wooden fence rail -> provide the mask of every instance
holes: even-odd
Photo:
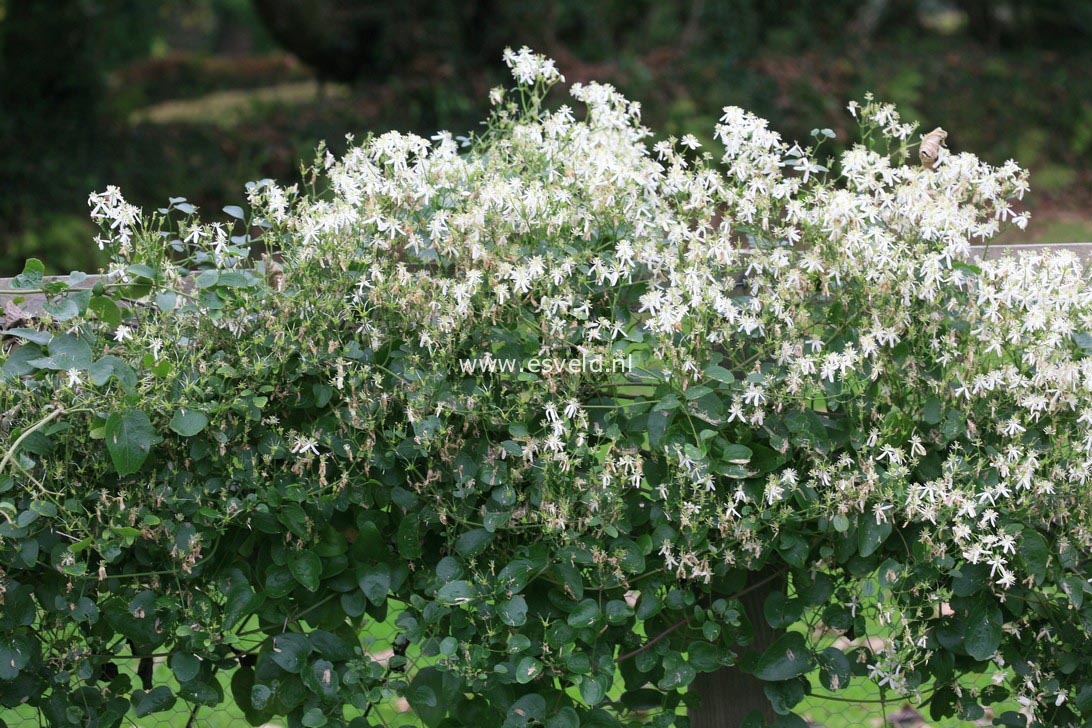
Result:
[[[1083,259],[1092,261],[1092,241],[1082,243],[1034,244],[1023,244],[980,246],[972,246],[973,257],[993,259],[1008,253],[1039,252],[1050,249],[1059,250],[1070,250],[1078,254]],[[6,303],[18,297],[23,299],[18,305],[23,312],[32,315],[40,314],[46,297],[41,294],[22,294],[12,291],[13,278],[0,278],[0,316]],[[84,280],[71,288],[75,290],[92,288],[101,276],[90,275]],[[64,280],[67,276],[46,277],[46,281]]]

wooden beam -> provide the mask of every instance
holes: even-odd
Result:
[[[1037,244],[1024,244],[981,246],[972,246],[972,256],[977,259],[994,259],[1006,254],[1027,252],[1034,253],[1050,250],[1070,250],[1085,260],[1092,260],[1092,241],[1081,243]],[[37,315],[41,313],[45,298],[42,293],[22,294],[13,291],[13,278],[0,278],[0,312],[5,303],[19,297],[25,299],[17,305],[28,314]],[[103,276],[88,275],[86,279],[71,288],[75,290],[92,288]],[[48,276],[45,281],[65,281],[69,276]]]

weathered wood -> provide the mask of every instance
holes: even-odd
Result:
[[[1075,253],[1084,260],[1092,259],[1092,242],[1075,242],[1073,243],[1014,244],[981,246],[972,246],[972,254],[975,258],[996,259],[1008,253],[1021,253],[1025,252],[1038,253],[1050,250],[1068,250]]]
[[[995,259],[1007,253],[1040,252],[1047,250],[1069,250],[1075,252],[1083,259],[1088,260],[1092,259],[1092,241],[1083,243],[1033,244],[995,245],[989,246],[972,246],[972,257],[977,258]],[[13,290],[13,278],[0,278],[0,308],[6,302],[19,297],[25,300],[18,306],[28,313],[40,315],[45,296],[39,293],[21,293]],[[92,288],[103,276],[89,275],[86,279],[71,288],[75,290]],[[65,281],[69,276],[47,276],[46,281]]]
[[[7,302],[15,302],[22,311],[33,316],[41,315],[43,308],[47,296],[41,293],[22,293],[13,287],[14,278],[0,278],[0,311]],[[78,284],[71,286],[71,290],[91,289],[103,276],[90,275]],[[44,282],[67,281],[68,276],[47,276]]]
[[[691,728],[733,728],[741,725],[748,714],[757,711],[768,721],[775,719],[775,714],[764,692],[762,681],[736,667],[727,667],[712,673],[701,673],[692,685],[701,698],[700,706],[690,710],[688,714]],[[740,597],[746,616],[754,631],[754,641],[746,649],[760,654],[773,643],[780,632],[770,627],[764,615],[764,605],[767,598],[772,592],[785,590],[785,576],[771,578],[771,574],[760,572],[752,576],[752,584],[761,585]]]

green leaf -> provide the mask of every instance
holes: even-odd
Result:
[[[260,710],[266,708],[273,696],[273,691],[267,685],[261,684],[256,684],[252,687],[250,698],[251,704],[255,709]]]
[[[273,637],[271,658],[278,666],[290,673],[299,673],[312,649],[311,643],[305,635],[294,633],[285,633]]]
[[[511,627],[519,627],[526,623],[528,608],[527,603],[524,597],[520,595],[515,595],[510,599],[500,603],[497,608],[498,615],[503,623]]]
[[[802,634],[791,632],[780,636],[757,660],[753,674],[761,680],[772,681],[786,680],[808,672],[812,667],[812,657]]]
[[[88,370],[88,375],[91,383],[97,387],[105,385],[113,376],[127,393],[133,391],[137,383],[137,378],[135,373],[125,361],[116,356],[106,355],[92,364]]]
[[[723,460],[729,463],[742,465],[748,463],[752,457],[752,452],[748,447],[738,444],[731,444],[724,448],[721,456]]]
[[[604,613],[608,623],[614,625],[621,624],[625,622],[634,615],[634,609],[626,602],[620,599],[608,600],[604,608]]]
[[[567,621],[568,625],[576,629],[590,628],[598,626],[601,616],[598,603],[592,599],[585,599],[578,604],[575,608],[568,616]]]
[[[110,298],[105,296],[93,296],[88,305],[88,309],[111,328],[116,328],[121,322],[121,313],[119,308],[115,302]]]
[[[261,600],[248,583],[244,582],[236,582],[228,589],[224,610],[224,629],[228,630],[235,626],[240,620],[251,613]]]
[[[517,728],[517,726],[540,725],[545,718],[546,710],[546,701],[544,697],[536,693],[528,693],[523,695],[510,705],[508,710],[507,719],[504,725],[508,728]]]
[[[716,644],[699,640],[690,643],[686,649],[689,664],[697,671],[704,672],[711,672],[723,666],[721,651]],[[712,624],[712,622],[705,623]]]
[[[656,685],[660,690],[676,690],[687,686],[696,678],[696,669],[680,654],[676,652],[668,652],[663,661],[663,669],[664,673]]]
[[[47,345],[54,336],[48,331],[39,331],[35,329],[25,328],[20,327],[2,331],[1,333],[6,336],[12,336],[21,338],[39,345]]]
[[[8,631],[15,627],[33,624],[36,618],[37,611],[32,586],[8,579],[7,584],[7,591],[5,592],[3,608],[0,612],[0,630]]]
[[[322,659],[318,659],[303,673],[305,685],[313,692],[326,698],[333,698],[337,696],[340,683],[340,677],[332,662]]]
[[[467,559],[471,559],[482,553],[488,546],[494,538],[494,534],[482,528],[476,528],[465,532],[460,535],[456,541],[454,547],[457,553]]]
[[[198,410],[183,408],[176,410],[169,423],[169,428],[176,433],[184,437],[191,437],[203,431],[209,422],[207,415]]]
[[[14,680],[20,673],[22,669],[28,665],[34,653],[33,645],[30,638],[22,634],[17,634],[13,636],[0,639],[0,680]]]
[[[308,636],[316,653],[334,662],[342,662],[353,658],[355,653],[353,645],[347,640],[340,636],[324,630],[312,630]]]
[[[818,661],[820,668],[819,679],[824,688],[833,692],[847,687],[850,681],[851,667],[848,657],[840,650],[829,646],[818,655]]]
[[[829,448],[829,438],[822,421],[818,414],[813,410],[808,409],[804,411],[794,411],[785,415],[784,420],[786,425],[793,436],[793,443],[802,446],[813,446],[821,452],[827,452]]]
[[[0,369],[0,382],[32,373],[37,367],[33,364],[41,353],[40,349],[35,344],[26,344],[19,347],[7,357]]]
[[[935,397],[928,397],[925,402],[923,409],[923,414],[922,418],[925,423],[931,425],[936,425],[940,423],[941,419],[941,403],[939,399]]]
[[[100,617],[100,611],[96,603],[87,597],[81,597],[76,603],[71,612],[72,618],[78,622],[86,622],[91,625],[97,623]]]
[[[415,513],[409,513],[402,517],[398,527],[396,540],[399,554],[405,559],[411,561],[421,558],[422,550],[419,516]]]
[[[710,393],[691,401],[689,407],[689,411],[696,416],[709,423],[718,427],[726,422],[727,412],[723,400],[715,394]],[[689,395],[691,390],[686,393]]]
[[[595,677],[585,675],[581,678],[579,690],[582,699],[590,706],[594,706],[600,703],[604,698],[606,693],[601,684]]]
[[[1060,581],[1060,586],[1073,604],[1076,609],[1080,609],[1083,605],[1085,588],[1087,584],[1086,580],[1078,576],[1069,576]]]
[[[960,565],[957,571],[953,572],[952,588],[954,595],[962,597],[971,596],[987,588],[990,582],[989,567],[985,564],[975,564],[965,563]]]
[[[73,318],[86,311],[91,294],[91,290],[84,290],[69,294],[60,299],[43,303],[42,309],[57,321],[65,321]]]
[[[666,394],[653,408],[652,412],[668,411],[679,408],[681,403],[675,394]]]
[[[790,599],[783,592],[774,591],[769,594],[764,603],[764,615],[769,625],[776,629],[784,628],[793,624],[801,618],[803,610],[803,605],[799,599]]]
[[[575,709],[569,706],[564,706],[550,717],[546,720],[546,728],[580,728],[580,719]]]
[[[692,401],[708,395],[714,391],[711,388],[703,385],[696,385],[688,388],[684,393],[685,398]]]
[[[520,592],[525,588],[536,569],[536,564],[529,559],[521,558],[516,558],[506,565],[496,576],[495,585],[497,589],[512,592]]]
[[[542,663],[534,657],[526,656],[520,660],[516,668],[516,679],[519,684],[527,684],[539,676],[542,671]]]
[[[554,564],[551,570],[554,575],[560,582],[560,586],[568,596],[578,601],[582,599],[584,594],[584,588],[583,577],[579,569],[569,563],[562,562]]]
[[[159,686],[145,693],[138,691],[134,694],[133,706],[135,716],[141,718],[154,713],[169,710],[176,703],[176,698],[168,686]]]
[[[179,685],[178,696],[182,700],[193,704],[210,705],[216,705],[223,701],[223,687],[217,680],[205,681],[197,679]]]
[[[659,448],[667,431],[669,420],[669,416],[667,412],[661,411],[650,412],[647,418],[646,425],[650,447],[655,450]]]
[[[37,368],[61,371],[78,370],[87,370],[92,364],[92,353],[88,344],[77,336],[70,334],[62,334],[53,337],[48,346],[48,356],[31,361],[30,364]]]
[[[794,679],[788,681],[769,683],[763,686],[764,692],[775,712],[782,716],[790,714],[793,707],[805,698],[804,687],[801,680]]]
[[[891,523],[885,520],[877,524],[875,516],[866,513],[861,519],[858,535],[858,547],[860,556],[866,558],[876,552],[891,534],[893,529]]]
[[[358,584],[361,590],[370,602],[377,606],[385,605],[391,582],[390,567],[386,564],[374,564],[376,565],[365,566],[363,574],[358,579]]]
[[[627,691],[621,697],[621,703],[627,709],[634,712],[641,711],[650,711],[657,710],[663,707],[664,699],[664,694],[659,691],[648,688],[640,688]]]
[[[1029,572],[1034,578],[1037,586],[1041,585],[1045,579],[1050,558],[1050,552],[1046,541],[1036,530],[1026,528],[1020,535],[1018,545],[1019,553]]]
[[[312,550],[303,550],[291,555],[288,563],[289,569],[295,579],[307,590],[313,592],[318,591],[322,569],[321,559]]]
[[[417,672],[405,693],[405,697],[416,715],[429,728],[438,726],[448,713],[448,702],[453,692],[451,683],[454,678],[450,673],[444,673],[434,667],[425,667]]]
[[[626,573],[639,574],[646,570],[646,561],[640,546],[633,540],[626,538],[620,538],[610,542],[609,553],[618,556],[619,564]]]
[[[827,603],[834,591],[834,584],[832,579],[826,574],[822,572],[817,572],[813,574],[794,575],[794,586],[797,596],[808,606],[821,606]]]
[[[201,663],[199,659],[193,655],[187,653],[177,652],[170,656],[169,664],[172,671],[179,683],[185,683],[196,678],[200,671]]]
[[[1087,714],[1092,712],[1092,684],[1085,682],[1079,689],[1074,699],[1073,704],[1083,713]]]
[[[718,365],[710,365],[705,370],[705,374],[709,377],[719,382],[726,384],[732,384],[735,380],[734,375],[728,370]]]
[[[136,276],[150,280],[156,280],[159,276],[158,270],[148,265],[139,263],[129,264],[126,270]]]
[[[247,287],[251,285],[252,279],[242,272],[238,271],[229,271],[220,273],[218,284],[227,287]]]
[[[12,287],[20,289],[32,289],[41,287],[45,270],[44,264],[38,258],[28,258],[25,263],[23,272],[17,276],[12,281]]]
[[[976,600],[971,607],[966,618],[966,630],[964,638],[964,647],[969,655],[977,660],[986,660],[992,657],[1000,647],[1002,636],[1003,615],[997,603],[990,597],[985,596]]]
[[[121,414],[113,413],[107,420],[105,427],[106,445],[116,470],[122,477],[138,472],[149,455],[156,435],[149,419],[141,410],[129,410]]]
[[[172,291],[163,291],[156,294],[155,299],[157,307],[163,312],[169,312],[173,310],[177,303],[177,294]]]
[[[202,290],[216,285],[220,277],[219,271],[215,270],[203,270],[195,279],[195,285]]]
[[[462,580],[456,580],[443,585],[437,592],[437,601],[452,606],[468,603],[474,599],[476,595],[476,590],[472,584],[468,581]]]
[[[328,719],[321,708],[316,707],[308,710],[301,716],[300,721],[303,728],[322,728],[328,724]]]

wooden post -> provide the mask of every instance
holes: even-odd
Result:
[[[701,705],[689,711],[690,728],[738,728],[749,713],[758,710],[766,721],[776,717],[763,690],[763,682],[734,666],[709,673],[700,673],[694,682],[693,688],[701,698]],[[784,589],[785,581],[784,577],[770,580],[740,597],[747,618],[754,630],[754,642],[745,649],[760,653],[773,643],[779,632],[770,627],[765,618],[763,608],[766,599],[772,592]],[[758,572],[752,579],[752,583],[761,583],[762,579],[769,579],[769,573]]]

